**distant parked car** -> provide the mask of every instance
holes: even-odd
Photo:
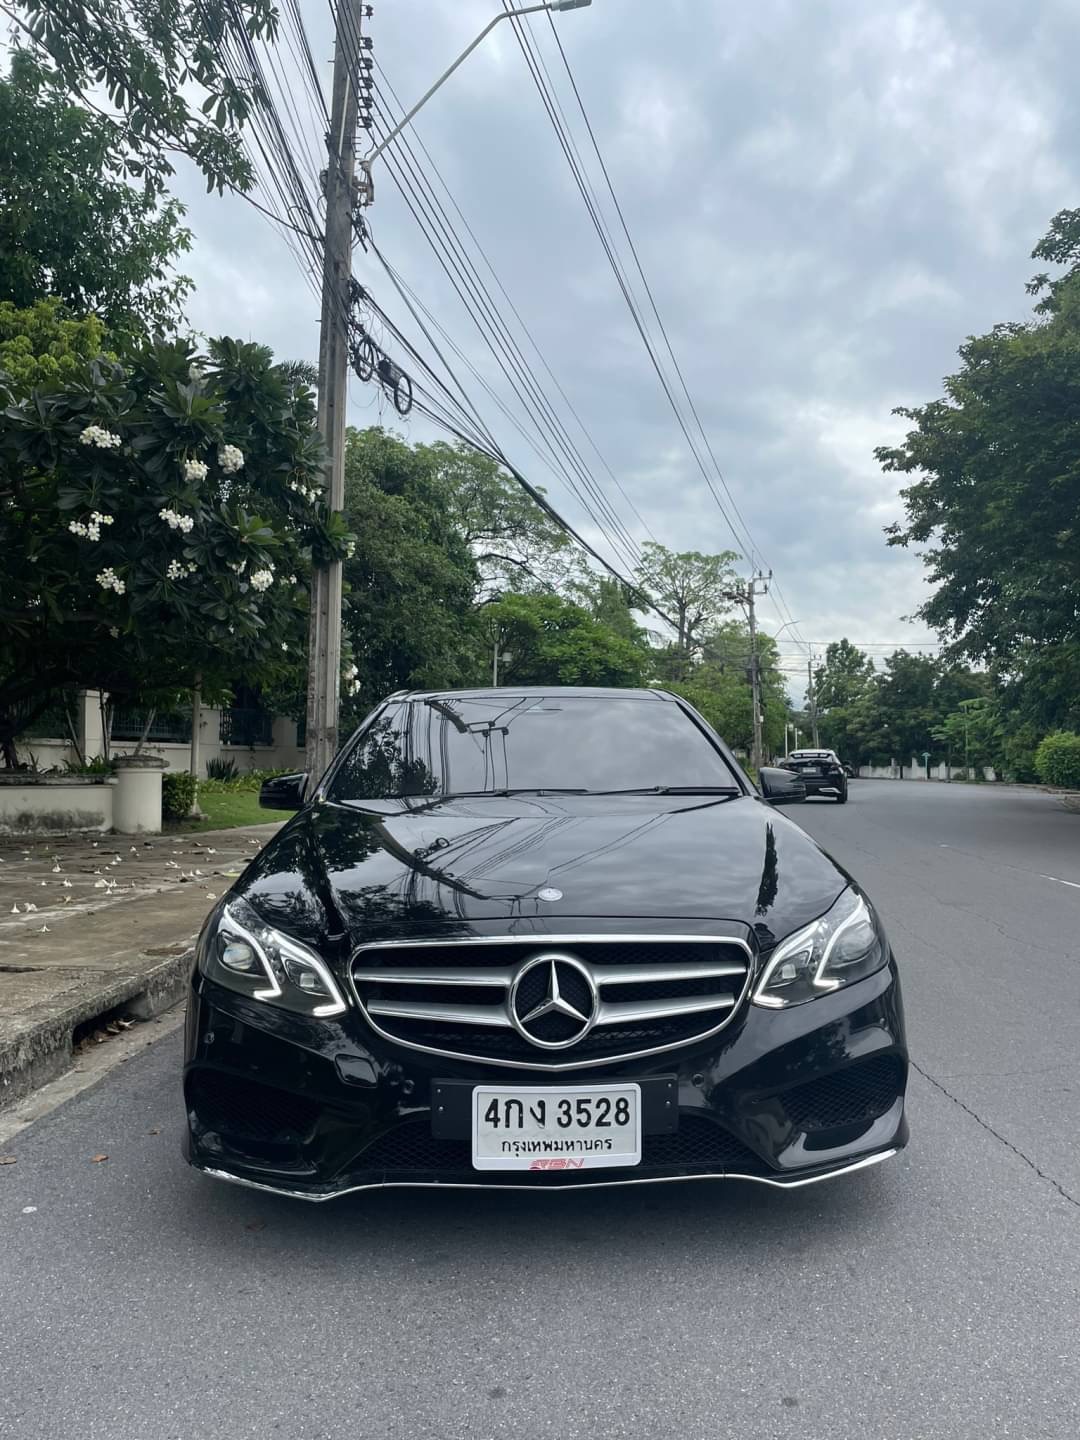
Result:
[[[792,752],[789,756],[779,762],[781,767],[799,775],[805,784],[807,796],[822,794],[832,795],[838,803],[846,803],[848,796],[848,779],[850,773],[833,750],[823,749],[801,749]]]
[[[845,762],[841,762],[844,771],[849,780],[857,778],[857,769],[853,767]]]

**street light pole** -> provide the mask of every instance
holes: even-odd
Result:
[[[421,109],[497,25],[504,20],[518,18],[545,11],[554,12],[587,7],[593,0],[545,0],[545,3],[537,3],[497,14],[437,79],[388,134],[364,156],[360,163],[362,172],[361,189],[362,204],[369,205],[374,201],[374,186],[371,172],[374,162],[410,123]]]

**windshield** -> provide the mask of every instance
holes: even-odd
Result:
[[[327,795],[331,800],[348,801],[541,790],[591,792],[661,788],[700,789],[736,787],[737,779],[718,750],[676,704],[643,698],[550,696],[437,697],[397,704],[388,709],[347,756]]]

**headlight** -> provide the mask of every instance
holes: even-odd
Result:
[[[825,915],[787,937],[772,954],[753,994],[753,1003],[773,1009],[802,1003],[869,976],[884,966],[888,954],[879,926],[869,904],[855,891],[848,887]]]
[[[265,924],[245,900],[232,899],[222,908],[215,927],[204,936],[199,948],[198,968],[211,980],[245,996],[308,1016],[327,1017],[346,1011],[345,1001],[325,962],[308,947]]]

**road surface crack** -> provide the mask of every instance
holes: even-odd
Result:
[[[972,1108],[915,1062],[909,1059],[912,1068],[947,1098],[958,1106],[992,1136],[1024,1162],[1039,1177],[1053,1186],[1066,1201],[1080,1210],[1080,1200],[1069,1192],[1059,1181],[1044,1171],[1027,1155],[979,1115]]]

